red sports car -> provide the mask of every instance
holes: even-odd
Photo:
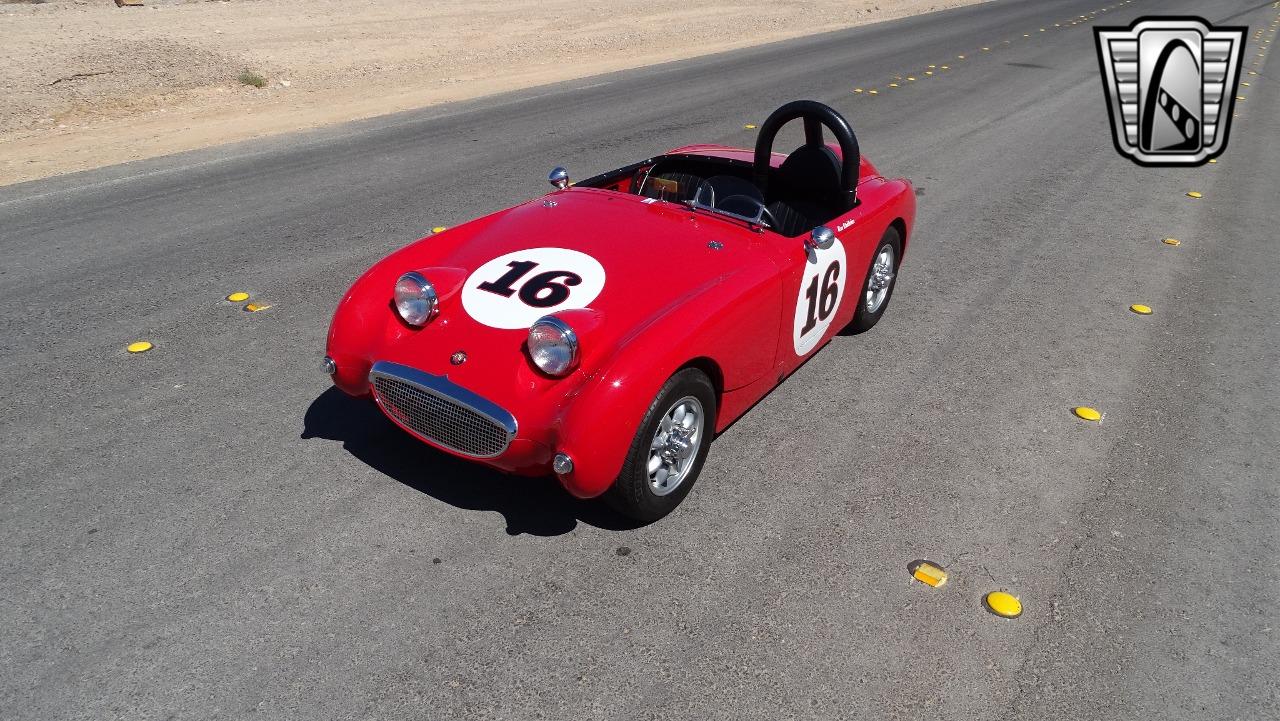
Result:
[[[524,476],[554,473],[569,492],[583,498],[603,495],[621,512],[643,522],[663,517],[687,495],[705,461],[711,440],[841,330],[861,332],[875,325],[886,309],[914,221],[915,196],[908,180],[886,179],[863,157],[849,123],[835,110],[811,100],[781,106],[760,128],[755,151],[708,145],[687,146],[574,184],[560,167],[549,176],[555,192],[420,240],[389,255],[359,278],[341,301],[331,322],[325,366],[335,385],[353,396],[371,396],[394,423],[434,448]],[[772,153],[774,138],[785,123],[803,120],[805,143],[788,155]],[[837,142],[824,144],[824,126]]]

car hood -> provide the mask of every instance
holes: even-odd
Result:
[[[606,190],[571,187],[420,240],[383,259],[359,280],[339,307],[331,334],[331,347],[341,324],[347,335],[366,333],[367,361],[387,360],[417,367],[498,399],[514,392],[540,392],[555,383],[535,370],[523,349],[529,326],[544,310],[521,302],[517,290],[548,269],[575,272],[583,280],[568,293],[592,295],[598,262],[598,292],[586,302],[545,309],[567,319],[580,336],[582,354],[577,375],[588,375],[635,334],[668,312],[739,273],[762,274],[762,264],[775,268],[766,235],[746,229],[741,223],[674,204]],[[423,328],[412,328],[399,320],[391,305],[394,280],[407,271],[418,271],[435,285],[440,295],[439,315]],[[500,283],[515,263],[540,262],[516,282]],[[481,280],[492,283],[500,293],[476,291]],[[340,323],[347,304],[356,316]]]

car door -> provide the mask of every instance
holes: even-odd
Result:
[[[783,309],[783,327],[777,348],[776,364],[780,377],[793,371],[852,320],[869,261],[869,247],[873,241],[858,223],[864,207],[860,206],[827,223],[836,238],[829,248],[820,249],[808,244],[809,234],[791,238],[765,231],[780,256]]]

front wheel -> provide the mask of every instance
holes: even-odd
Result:
[[[857,301],[858,305],[853,319],[845,329],[845,334],[854,334],[867,331],[877,323],[887,307],[893,291],[900,262],[902,245],[900,235],[897,229],[891,226],[885,232],[873,257]]]
[[[668,514],[683,500],[696,480],[707,455],[714,431],[717,408],[714,386],[704,372],[693,368],[687,368],[674,374],[659,391],[638,429],[620,474],[605,495],[605,500],[620,513],[642,522],[651,522]]]

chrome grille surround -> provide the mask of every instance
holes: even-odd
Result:
[[[423,440],[460,454],[475,458],[491,458],[501,455],[509,446],[517,431],[517,422],[511,414],[499,406],[441,376],[436,376],[408,366],[379,360],[370,370],[369,379],[376,402],[386,415]]]

